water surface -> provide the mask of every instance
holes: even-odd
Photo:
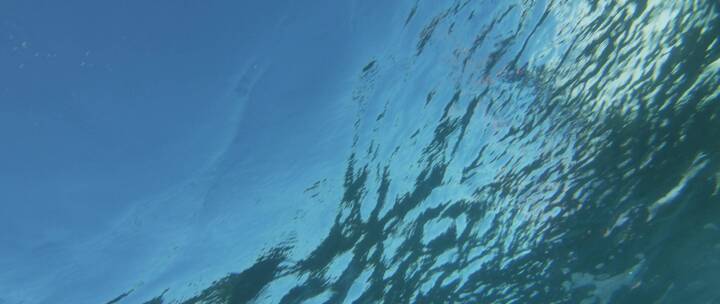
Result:
[[[160,137],[149,137],[137,148],[152,167],[127,158],[131,173],[117,175],[101,169],[92,199],[57,202],[29,195],[27,209],[3,202],[3,218],[14,218],[0,237],[9,246],[0,253],[0,303],[679,303],[720,303],[720,293],[712,282],[720,281],[720,50],[720,5],[714,1],[404,1],[391,4],[371,1],[319,1],[308,4],[276,1],[268,6],[239,5],[235,19],[228,3],[212,2],[218,9],[196,17],[206,26],[221,16],[226,20],[203,32],[180,36],[191,45],[220,30],[228,37],[211,41],[219,50],[235,44],[236,60],[189,56],[175,63],[188,67],[211,64],[226,71],[200,84],[218,96],[199,102],[178,83],[164,84],[158,108],[128,108],[128,117],[150,113],[174,114],[185,105],[188,115],[201,115],[195,121],[179,118],[172,130],[176,143],[154,152]],[[84,222],[71,230],[69,220],[46,225],[47,219],[30,215],[46,207]],[[127,192],[116,176],[144,185],[137,175],[163,181]],[[97,198],[124,192],[115,207],[96,207]],[[148,119],[129,135],[157,129],[159,119]],[[184,102],[167,102],[171,89],[179,89]],[[31,192],[27,181],[10,194]],[[236,21],[257,14],[268,14],[254,22]],[[263,30],[252,39],[239,39],[251,30]],[[70,175],[49,172],[49,182]],[[1,175],[0,180],[12,184],[18,176]],[[123,157],[107,154],[98,164]],[[182,79],[188,83],[202,75],[195,73]],[[12,141],[17,132],[0,131]],[[93,193],[80,187],[72,195]],[[19,116],[2,113],[11,118],[7,130]],[[126,97],[109,104],[127,105]],[[152,61],[164,59],[162,54],[151,54]],[[78,132],[72,130],[57,135],[63,138]],[[33,170],[14,166],[15,173]],[[40,194],[50,185],[38,184]],[[15,156],[30,162],[33,156]]]

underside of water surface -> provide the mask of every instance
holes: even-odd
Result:
[[[83,250],[105,252],[93,262],[101,266],[86,280],[116,282],[82,290],[79,283],[45,294],[46,287],[16,291],[1,290],[0,303],[143,303],[148,304],[263,303],[720,303],[720,110],[720,3],[706,0],[592,1],[588,0],[428,1],[413,0],[389,5],[355,3],[355,12],[341,18],[364,45],[345,60],[316,60],[309,66],[279,63],[271,57],[256,58],[234,79],[233,95],[248,102],[243,119],[224,148],[204,170],[171,190],[139,201],[114,221],[109,232],[83,242]],[[286,85],[280,80],[267,85],[271,73],[312,73],[327,66],[343,67],[340,76],[313,80],[317,102],[291,101],[300,109],[264,125],[259,118],[276,110],[253,110],[252,101]],[[297,37],[287,46],[313,44],[310,34]],[[242,134],[262,132],[255,143]],[[287,120],[294,127],[275,132]],[[331,31],[332,22],[317,29]]]

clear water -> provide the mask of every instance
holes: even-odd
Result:
[[[235,118],[221,127],[228,135],[204,167],[182,181],[128,203],[95,233],[59,246],[64,257],[40,269],[17,266],[30,258],[4,254],[0,276],[0,303],[720,303],[720,95],[720,6],[717,1],[541,1],[417,1],[392,3],[354,2],[295,5],[280,14],[277,29],[290,33],[259,46],[257,57],[247,59],[232,80],[232,98],[242,105]],[[278,57],[262,52],[285,47],[292,56]]]

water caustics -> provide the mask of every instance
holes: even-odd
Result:
[[[104,297],[111,303],[700,303],[720,302],[716,282],[720,281],[720,20],[720,5],[715,1],[562,1],[417,1],[397,5],[381,46],[357,55],[360,63],[347,79],[327,79],[327,85],[341,88],[332,93],[333,104],[306,116],[325,121],[323,135],[292,143],[275,142],[268,150],[290,150],[277,159],[298,155],[297,161],[257,168],[248,164],[265,159],[248,157],[239,143],[231,143],[205,174],[163,196],[143,203],[117,224],[114,238],[94,242],[116,242],[145,233],[153,255],[128,282],[137,282]],[[237,92],[244,95],[256,89],[267,62],[248,67]],[[307,153],[297,146],[326,146],[326,151]],[[141,226],[143,220],[156,222]]]

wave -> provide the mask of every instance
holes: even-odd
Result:
[[[344,175],[324,177],[296,191],[300,219],[316,211],[330,227],[292,226],[278,236],[244,270],[218,277],[192,294],[171,289],[146,303],[504,303],[711,302],[720,300],[712,282],[720,280],[719,238],[720,192],[719,157],[720,118],[718,57],[719,5],[710,1],[455,1],[444,3],[415,2],[395,26],[402,28],[383,52],[372,55],[358,72],[356,85],[347,95],[357,109],[354,121],[345,121],[354,131]],[[254,220],[238,215],[242,210],[220,210],[210,212],[238,225],[231,231],[214,236],[238,243]],[[211,221],[196,242],[215,233]],[[270,182],[264,191],[287,191]],[[320,231],[317,245],[305,238]],[[308,205],[322,200],[324,207]],[[233,194],[242,201],[243,192]]]

